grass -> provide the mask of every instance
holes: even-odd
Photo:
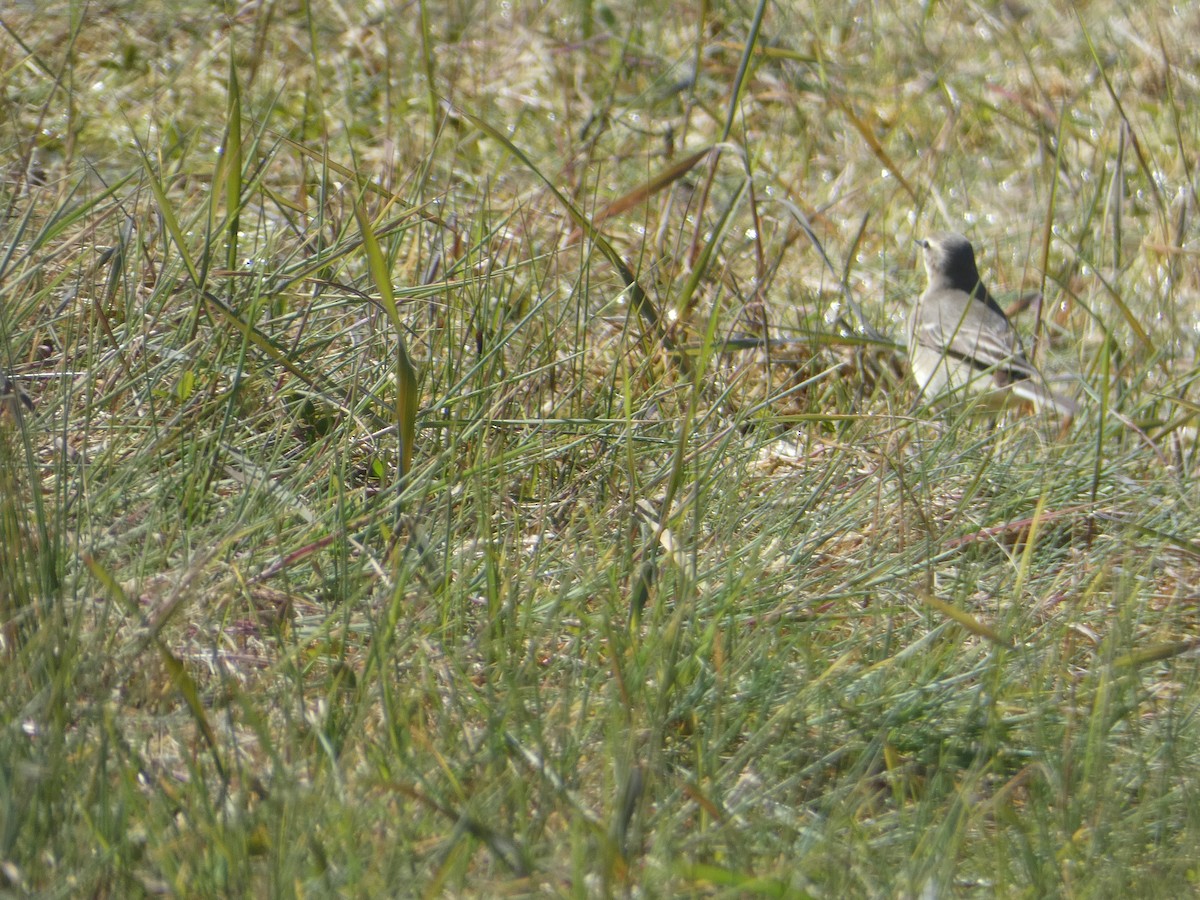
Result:
[[[1,16],[0,361],[34,408],[9,395],[0,425],[0,879],[5,892],[43,896],[513,896],[1182,896],[1200,879],[1200,672],[1197,667],[1196,330],[1200,309],[1194,157],[1199,142],[1194,11],[1160,3],[1133,12],[1107,0],[1052,10],[1008,4],[713,5],[608,3],[227,6],[180,1],[158,10],[122,2],[13,4]],[[1036,290],[1046,298],[1016,320],[1048,372],[1075,376],[1084,410],[1068,429],[1042,416],[917,408],[895,339],[922,278],[911,238],[950,227],[972,237],[988,282],[1008,299]]]

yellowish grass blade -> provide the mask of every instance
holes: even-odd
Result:
[[[367,258],[369,271],[379,293],[381,302],[395,334],[397,345],[396,367],[397,393],[395,408],[395,418],[401,441],[400,476],[405,476],[410,471],[415,437],[415,423],[418,399],[416,372],[407,353],[402,322],[399,313],[386,260],[375,234],[369,217],[361,200],[355,206],[355,213],[363,239],[363,245]]]

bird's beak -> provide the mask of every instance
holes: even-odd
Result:
[[[915,238],[914,243],[919,246],[923,249],[928,249],[929,245],[928,240],[921,238]]]

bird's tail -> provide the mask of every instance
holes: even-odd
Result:
[[[1010,384],[1010,390],[1016,395],[1032,402],[1039,410],[1048,407],[1052,408],[1059,414],[1069,417],[1074,417],[1078,410],[1078,405],[1074,400],[1056,393],[1047,386],[1031,378],[1025,378]]]

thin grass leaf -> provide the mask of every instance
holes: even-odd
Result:
[[[203,279],[190,251],[177,219],[172,205],[168,198],[165,190],[152,167],[148,156],[143,150],[140,155],[148,183],[153,194],[164,225],[179,254],[193,285],[199,288],[203,286]]]
[[[281,144],[310,159],[322,167],[360,185],[363,191],[379,195],[386,199],[388,208],[399,206],[402,210],[398,219],[394,220],[386,226],[375,226],[376,237],[383,236],[401,227],[410,216],[415,216],[448,231],[453,231],[452,225],[441,216],[431,213],[429,209],[436,206],[437,200],[432,200],[420,205],[409,205],[393,192],[373,180],[364,178],[353,168],[330,158],[325,150],[310,147],[284,134],[268,131]]]
[[[755,7],[754,14],[750,24],[737,70],[731,86],[729,101],[719,143],[728,142],[738,112],[743,94],[747,87],[749,81],[748,77],[751,63],[754,58],[767,3],[763,0],[759,0]]]
[[[388,265],[374,232],[369,217],[361,200],[355,206],[355,214],[363,239],[363,247],[367,258],[369,271],[379,293],[381,302],[393,331],[396,343],[396,370],[397,392],[395,404],[395,418],[401,445],[399,476],[402,480],[410,471],[415,443],[417,409],[419,400],[416,371],[409,358],[404,337],[404,329],[395,298]]]
[[[893,176],[913,201],[918,201],[917,191],[877,137],[872,127],[863,121],[844,98],[836,94],[831,94],[830,98],[864,140],[879,161]]]
[[[1121,656],[1114,659],[1112,665],[1118,669],[1126,668],[1137,669],[1149,664],[1160,662],[1195,651],[1200,648],[1200,639],[1158,643]]]
[[[1112,83],[1106,65],[1093,41],[1089,30],[1082,17],[1081,11],[1076,7],[1071,7],[1094,63],[1108,94],[1122,121],[1122,125],[1131,142],[1141,170],[1159,211],[1161,220],[1165,224],[1168,219],[1165,200],[1162,196],[1157,180],[1150,166],[1142,147],[1142,143],[1132,125],[1119,96]]]
[[[690,863],[679,865],[679,874],[699,890],[710,890],[714,885],[735,890],[738,896],[778,898],[778,900],[812,900],[816,895],[795,887],[781,879],[746,873],[710,864]]]
[[[732,224],[734,213],[740,206],[750,184],[749,178],[745,178],[733,192],[704,244],[700,255],[680,290],[678,297],[674,301],[681,318],[687,317],[694,305],[696,293],[703,279],[707,278],[717,250],[724,241]]]
[[[313,377],[305,369],[293,362],[287,352],[249,323],[245,321],[221,299],[210,292],[206,291],[201,294],[206,309],[214,321],[223,321],[234,327],[246,341],[253,345],[272,361],[286,370],[335,407],[345,412],[351,411],[345,398],[339,396],[327,380],[320,376]]]
[[[1033,514],[1030,518],[1029,528],[1025,537],[1024,546],[1017,572],[1017,577],[1013,591],[1013,596],[1018,599],[1023,596],[1026,583],[1029,579],[1034,558],[1034,552],[1046,511],[1047,499],[1043,493],[1039,498]]]
[[[644,203],[677,181],[691,170],[712,151],[712,146],[707,146],[677,162],[665,170],[653,176],[621,197],[611,202],[592,217],[592,225],[596,226],[605,221]],[[582,227],[578,227],[577,232],[582,233]]]
[[[220,175],[224,182],[226,225],[226,264],[230,270],[237,270],[239,262],[238,249],[242,187],[241,181],[243,169],[241,123],[242,114],[240,90],[231,46],[231,53],[228,83],[228,94],[227,129],[221,158]]]
[[[923,590],[918,592],[918,596],[922,601],[958,624],[970,633],[988,640],[1002,647],[1011,647],[1011,642],[1005,638],[994,629],[981,622],[969,613],[952,604],[942,600],[931,593]]]
[[[674,356],[675,344],[661,324],[661,316],[622,258],[594,225],[558,188],[551,179],[544,175],[531,159],[504,134],[482,119],[462,110],[455,110],[456,114],[469,122],[501,145],[541,180],[546,187],[567,212],[575,223],[589,238],[618,272],[629,290],[631,306],[643,321],[646,331]],[[686,371],[691,365],[685,357],[675,357]]]

